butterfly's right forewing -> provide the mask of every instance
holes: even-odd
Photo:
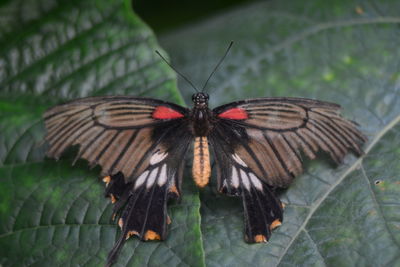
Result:
[[[220,119],[217,125],[217,130],[223,127],[226,134],[235,138],[235,151],[253,170],[257,175],[271,186],[286,187],[291,183],[294,177],[302,173],[302,163],[301,152],[311,159],[315,158],[316,153],[321,150],[329,154],[335,162],[340,163],[348,152],[352,151],[359,155],[363,153],[361,148],[366,139],[364,135],[359,131],[354,123],[341,117],[339,113],[340,106],[332,103],[302,98],[260,98],[244,100],[219,107],[214,110],[216,117]]]
[[[262,242],[270,238],[270,230],[280,225],[282,218],[282,206],[271,190],[276,187],[286,187],[303,171],[301,154],[303,153],[311,159],[315,158],[316,153],[321,150],[329,154],[335,162],[340,163],[349,151],[354,151],[358,156],[362,154],[362,146],[366,139],[354,123],[341,117],[339,113],[339,106],[331,103],[308,99],[296,98],[261,98],[244,100],[224,105],[213,110],[216,122],[210,137],[211,142],[214,150],[218,173],[218,185],[221,192],[228,194],[241,196],[243,200],[246,230],[246,240],[250,242]]]

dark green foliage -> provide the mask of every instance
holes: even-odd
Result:
[[[142,243],[135,239],[128,241],[122,251],[117,266],[161,266],[244,266],[291,266],[296,265],[327,266],[396,266],[400,264],[400,149],[400,99],[399,82],[400,36],[398,11],[400,7],[396,1],[339,1],[334,5],[322,1],[273,1],[248,5],[207,20],[202,23],[160,37],[161,45],[171,56],[175,65],[199,85],[203,83],[231,40],[236,41],[232,51],[209,85],[212,106],[243,98],[261,96],[296,96],[316,98],[342,104],[346,117],[357,121],[370,140],[365,147],[366,155],[359,159],[349,155],[342,166],[336,167],[324,160],[307,162],[308,168],[280,198],[287,203],[282,227],[274,231],[269,244],[248,245],[244,242],[241,204],[238,199],[224,197],[207,188],[199,195],[194,187],[189,173],[185,174],[183,201],[168,207],[172,222],[167,241]],[[184,83],[177,89],[174,73],[153,53],[159,47],[151,30],[131,11],[129,2],[103,0],[79,1],[28,0],[23,2],[3,1],[0,8],[0,263],[4,266],[21,266],[102,265],[120,230],[110,221],[111,205],[103,196],[103,185],[98,177],[99,169],[89,170],[85,161],[80,161],[71,168],[74,151],[70,151],[58,162],[45,158],[44,133],[41,115],[48,107],[73,98],[91,95],[110,95],[125,94],[160,98],[182,104],[181,92],[188,102],[193,91]]]

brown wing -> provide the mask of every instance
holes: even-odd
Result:
[[[189,132],[183,131],[186,125],[181,125],[175,130],[180,134],[171,133],[163,138],[165,144],[157,148],[150,156],[149,164],[145,170],[132,182],[125,183],[123,175],[120,172],[115,175],[109,176],[104,179],[107,184],[106,189],[106,195],[110,197],[115,204],[113,217],[119,217],[118,222],[121,229],[121,235],[108,255],[107,266],[111,266],[116,259],[120,250],[127,239],[132,236],[136,236],[145,241],[150,240],[164,240],[167,235],[167,226],[169,218],[167,214],[167,200],[180,198],[181,193],[180,184],[181,186],[184,164],[184,158],[192,138]]]
[[[332,103],[302,98],[260,98],[241,101],[218,107],[214,111],[216,116],[219,120],[215,129],[223,138],[230,137],[234,151],[254,172],[257,176],[264,180],[271,186],[286,187],[290,184],[294,177],[303,172],[302,164],[301,151],[309,158],[314,159],[319,150],[327,152],[335,162],[340,163],[350,150],[359,155],[363,153],[361,148],[367,139],[357,128],[355,123],[341,117],[339,113],[340,106]]]
[[[218,186],[218,190],[222,193],[232,196],[238,196],[242,198],[244,210],[245,224],[245,240],[250,243],[259,242],[265,242],[269,240],[272,230],[280,225],[283,219],[283,207],[280,201],[265,181],[256,175],[252,169],[247,165],[239,155],[235,153],[235,149],[232,145],[232,141],[235,142],[235,137],[226,138],[226,135],[218,129],[212,132],[210,140],[213,149],[217,172]]]
[[[142,173],[149,164],[149,156],[161,141],[162,137],[175,129],[187,113],[187,109],[167,102],[152,99],[128,97],[91,97],[77,100],[51,108],[44,115],[45,124],[47,129],[46,139],[50,145],[48,156],[58,159],[67,147],[79,144],[79,151],[75,160],[82,158],[88,160],[91,166],[101,165],[103,175],[111,175],[121,171],[128,181]]]

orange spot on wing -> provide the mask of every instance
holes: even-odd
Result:
[[[274,220],[270,226],[271,231],[272,230],[278,227],[282,224],[281,221],[280,222],[277,218],[276,220]]]
[[[158,106],[153,113],[152,116],[155,119],[175,119],[184,117],[184,115],[172,109],[165,106]]]
[[[130,238],[130,237],[134,235],[139,236],[139,233],[136,231],[135,231],[131,230],[133,231],[128,231],[128,233],[126,235],[126,240]]]
[[[110,176],[107,176],[102,179],[102,181],[107,184],[105,185],[108,186],[109,182],[110,184],[111,178]]]
[[[160,235],[155,232],[151,230],[148,230],[145,234],[144,240],[161,240],[161,239]]]
[[[169,188],[169,192],[176,194],[178,197],[179,195],[179,193],[176,186],[174,185]]]
[[[265,236],[260,234],[258,236],[257,234],[254,238],[254,241],[257,243],[267,242],[267,240]]]
[[[111,202],[113,205],[117,200],[113,194],[110,194]]]
[[[231,108],[218,115],[218,117],[222,118],[227,119],[239,120],[248,119],[248,113],[244,110],[240,108]]]

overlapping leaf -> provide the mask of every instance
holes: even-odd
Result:
[[[28,1],[10,1],[0,7],[0,119],[0,264],[4,266],[102,266],[118,234],[117,225],[110,220],[111,206],[103,196],[103,186],[98,178],[98,169],[89,171],[85,160],[72,167],[72,153],[68,153],[58,162],[45,158],[44,129],[41,117],[44,110],[51,106],[73,98],[94,95],[109,95],[126,94],[140,96],[154,96],[176,102],[182,103],[175,81],[175,74],[153,53],[158,47],[153,33],[133,13],[128,1],[73,1],[34,0]],[[166,242],[153,242],[145,243],[134,240],[127,242],[121,254],[118,265],[172,265],[191,266],[202,265],[203,257],[200,235],[199,200],[196,191],[189,185],[184,188],[185,197],[183,201],[170,207],[169,212],[171,217],[170,236]]]
[[[195,83],[201,84],[225,50],[230,40],[235,40],[234,48],[210,85],[211,103],[215,105],[242,98],[266,96],[294,96],[315,98],[342,104],[344,116],[359,122],[361,128],[369,137],[369,143],[365,146],[366,155],[359,159],[349,155],[342,166],[336,167],[328,161],[306,162],[308,169],[289,189],[281,194],[282,200],[288,204],[285,211],[283,225],[275,231],[269,244],[248,245],[243,242],[241,201],[217,195],[211,190],[202,191],[202,230],[207,266],[291,266],[295,265],[312,266],[394,266],[400,264],[400,178],[399,174],[400,112],[399,67],[400,18],[396,12],[400,7],[396,1],[335,1],[334,5],[325,1],[271,1],[240,8],[198,24],[163,36],[161,43],[170,54],[178,68],[192,76]],[[181,88],[188,86],[182,81]]]
[[[286,2],[276,1],[251,5],[211,18],[204,22],[164,36],[162,42],[178,66],[199,84],[204,80],[231,40],[235,41],[234,49],[211,83],[211,105],[219,104],[240,98],[263,96],[296,96],[316,98],[341,103],[345,116],[358,121],[370,140],[366,147],[366,155],[360,159],[350,156],[346,158],[345,164],[337,168],[326,161],[307,162],[308,171],[280,196],[287,204],[284,223],[274,234],[269,244],[249,245],[243,242],[241,205],[240,200],[221,196],[209,189],[202,192],[202,222],[200,231],[197,195],[187,178],[184,201],[169,208],[173,222],[168,240],[161,243],[141,243],[136,240],[128,242],[121,254],[119,265],[181,265],[202,266],[204,258],[208,266],[239,266],[314,265],[318,266],[379,265],[395,266],[400,264],[400,206],[399,149],[400,137],[399,54],[398,3],[394,1],[336,1],[335,6],[322,1],[296,1]],[[115,1],[61,1],[39,0],[19,2],[9,1],[0,7],[0,163],[0,264],[24,266],[101,265],[117,234],[117,228],[109,220],[110,206],[101,196],[103,188],[97,178],[98,170],[89,171],[84,160],[71,169],[71,158],[67,155],[58,163],[44,158],[45,147],[41,145],[44,132],[40,117],[45,108],[68,99],[90,95],[124,94],[154,96],[182,103],[174,81],[174,75],[152,52],[158,46],[152,33],[131,11],[128,4]],[[182,83],[182,91],[188,100],[192,92]]]

